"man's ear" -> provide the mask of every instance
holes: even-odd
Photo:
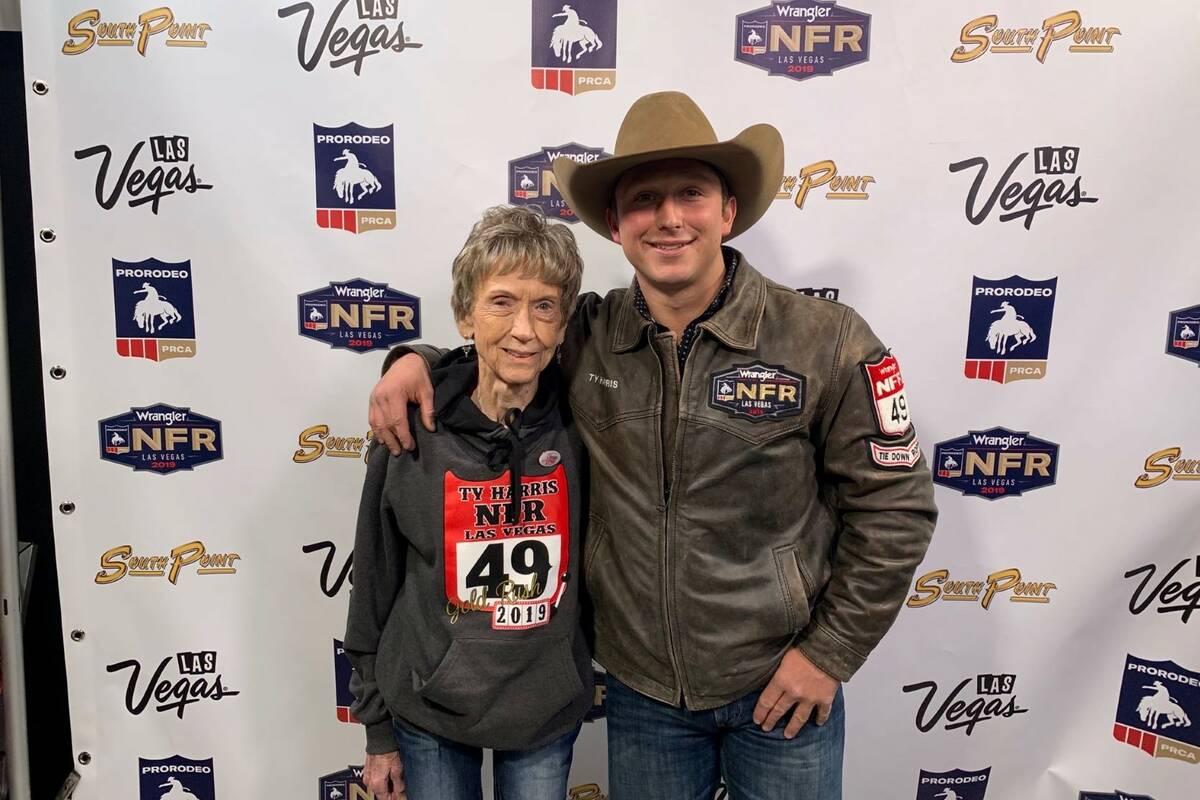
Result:
[[[621,244],[620,234],[618,224],[618,219],[612,208],[608,208],[605,212],[605,219],[609,229],[611,238],[614,243]]]
[[[722,213],[722,236],[728,236],[732,228],[733,221],[736,217],[737,205],[736,197],[731,195],[726,201]]]

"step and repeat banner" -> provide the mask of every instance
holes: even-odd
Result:
[[[942,519],[893,631],[849,685],[845,797],[929,800],[1195,799],[1200,769],[1200,423],[1200,228],[1197,218],[1200,16],[1193,3],[1037,0],[785,2],[625,0],[194,0],[27,1],[23,5],[42,347],[73,742],[84,800],[284,797],[359,798],[364,736],[349,714],[348,665],[342,652],[355,518],[368,443],[367,398],[388,348],[401,342],[459,343],[449,312],[450,263],[482,209],[500,203],[532,205],[573,228],[586,259],[585,289],[627,285],[632,273],[618,248],[575,222],[548,168],[558,154],[587,162],[609,156],[623,112],[644,92],[678,88],[697,99],[723,139],[758,121],[777,125],[786,142],[786,173],[772,209],[735,244],[773,280],[856,307],[903,362],[924,457],[933,468]],[[605,800],[607,789],[602,677],[595,710],[578,743],[570,799]]]

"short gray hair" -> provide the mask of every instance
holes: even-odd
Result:
[[[517,272],[523,277],[533,278],[560,289],[564,325],[574,308],[581,284],[583,266],[574,235],[565,225],[550,223],[541,212],[530,208],[514,206],[496,206],[486,210],[481,219],[474,225],[461,250],[453,261],[451,307],[457,320],[467,319],[473,309],[477,291],[487,277]]]

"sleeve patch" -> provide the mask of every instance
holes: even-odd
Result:
[[[904,383],[897,359],[889,352],[876,362],[863,364],[874,406],[878,429],[882,435],[894,438],[904,436],[911,428],[911,420]]]
[[[915,436],[910,444],[890,447],[881,446],[873,441],[869,442],[872,460],[880,467],[889,468],[899,467],[910,468],[916,465],[921,456],[919,441]]]

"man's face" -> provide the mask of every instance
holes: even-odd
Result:
[[[688,159],[671,159],[641,165],[623,173],[613,194],[617,214],[610,208],[607,217],[612,239],[621,246],[640,279],[667,293],[684,289],[702,281],[713,280],[724,268],[720,247],[723,237],[729,233],[736,213],[736,197],[723,200],[721,182],[715,170],[702,162]]]

